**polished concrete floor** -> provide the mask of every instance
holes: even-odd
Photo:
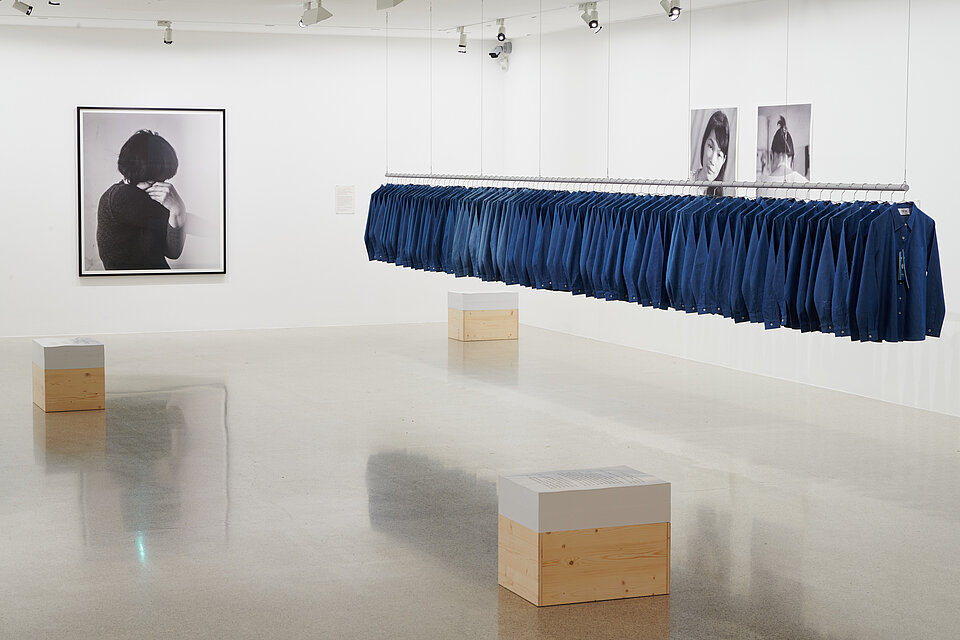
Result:
[[[321,329],[102,336],[107,358],[107,411],[45,414],[31,405],[30,339],[0,339],[0,638],[452,638],[615,638],[954,639],[960,636],[960,419],[944,416],[525,327],[518,342],[463,344],[447,340],[445,324]],[[673,483],[672,595],[538,609],[496,585],[497,474],[623,464],[657,475]]]

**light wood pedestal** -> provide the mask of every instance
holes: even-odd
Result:
[[[448,292],[448,337],[460,341],[517,340],[519,322],[518,303],[519,295],[515,292],[473,293],[456,292]]]
[[[500,477],[498,484],[499,506],[498,544],[498,583],[534,604],[540,606],[668,594],[670,590],[670,484],[626,466]]]
[[[45,338],[33,340],[33,402],[46,412],[105,409],[105,377],[103,344],[89,338]]]

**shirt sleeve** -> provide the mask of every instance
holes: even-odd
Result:
[[[671,307],[677,310],[682,309],[682,301],[680,283],[682,275],[683,253],[685,242],[684,228],[685,214],[682,210],[677,213],[673,223],[670,246],[667,261],[665,283]]]
[[[828,226],[827,234],[823,242],[820,259],[815,270],[814,286],[812,287],[814,304],[820,325],[820,330],[826,333],[833,332],[832,311],[833,287],[835,276],[835,262],[833,252],[833,245]]]
[[[834,328],[834,334],[839,337],[848,335],[850,331],[849,313],[847,303],[847,292],[849,288],[849,271],[845,241],[841,236],[836,263],[831,311]]]
[[[931,232],[931,236],[927,250],[928,254],[926,285],[926,334],[932,337],[939,337],[945,315],[945,307],[936,230],[934,225]]]
[[[778,288],[782,292],[782,285],[779,281],[777,267],[777,254],[784,249],[782,244],[776,236],[776,230],[775,225],[770,237],[770,246],[768,250],[766,270],[764,275],[762,303],[762,312],[765,329],[773,329],[781,326],[780,312],[777,300],[778,296]]]
[[[663,255],[664,251],[663,242],[663,234],[664,230],[661,224],[666,224],[666,216],[661,216],[657,221],[652,242],[650,257],[648,262],[646,275],[647,281],[647,288],[649,293],[652,307],[660,308],[665,301],[663,299]]]
[[[861,341],[879,341],[880,307],[880,292],[879,235],[877,225],[871,225],[867,237],[863,260],[859,291],[855,310]]]

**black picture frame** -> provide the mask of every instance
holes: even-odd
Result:
[[[217,108],[129,107],[77,106],[78,247],[78,273],[79,277],[211,275],[226,275],[226,110]],[[146,191],[154,180],[131,184],[121,173],[118,164],[122,148],[129,142],[125,160],[147,163],[146,173],[168,172],[172,169],[170,147],[176,160],[176,174],[159,182],[168,191],[175,192],[184,206],[183,225],[179,234],[164,216],[177,200],[159,200],[173,197]],[[128,175],[132,164],[126,161]]]

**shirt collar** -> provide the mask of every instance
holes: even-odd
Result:
[[[914,203],[909,203],[891,204],[888,210],[891,217],[894,231],[899,231],[902,227],[906,226],[911,230],[913,229],[916,213],[916,207]],[[900,209],[909,209],[911,215],[907,216],[902,215]]]

